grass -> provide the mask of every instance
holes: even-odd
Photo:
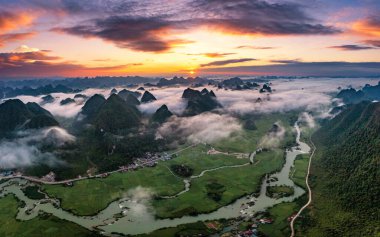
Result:
[[[228,168],[205,173],[205,175],[197,179],[192,180],[191,187],[189,191],[178,197],[173,199],[167,199],[155,200],[153,204],[156,210],[156,215],[162,218],[175,217],[200,213],[210,212],[230,203],[239,197],[257,191],[261,183],[261,178],[264,174],[273,172],[282,166],[284,157],[282,150],[279,149],[274,151],[260,153],[256,158],[258,162],[256,165],[249,165],[237,168]],[[210,183],[217,183],[224,186],[225,190],[222,195],[220,201],[216,202],[207,195],[207,188]]]
[[[173,195],[183,189],[183,184],[182,180],[174,177],[165,166],[159,165],[153,168],[145,168],[133,172],[121,173],[115,173],[104,179],[89,179],[75,182],[73,187],[65,187],[61,185],[44,185],[43,189],[51,196],[61,199],[62,201],[61,205],[63,209],[69,210],[78,215],[93,215],[106,207],[109,203],[122,197],[130,189],[138,186],[149,187],[158,195]]]
[[[73,223],[67,221],[61,220],[51,215],[45,214],[41,214],[37,217],[31,220],[25,221],[19,221],[15,219],[20,204],[15,197],[11,195],[7,195],[7,196],[0,199],[0,218],[1,222],[0,229],[0,236],[13,237],[64,237],[72,236],[83,237],[94,237],[99,235],[93,233],[88,230]]]
[[[287,197],[293,195],[294,193],[294,188],[292,187],[287,186],[283,185],[279,185],[277,186],[268,186],[266,191],[267,195],[267,196],[277,198]]]
[[[230,138],[221,140],[219,143],[213,144],[216,149],[223,151],[236,152],[240,152],[247,153],[255,151],[262,138],[271,128],[274,123],[281,120],[283,126],[290,132],[293,125],[288,121],[297,113],[276,114],[272,114],[262,115],[258,120],[254,120],[258,130],[244,130],[241,132],[234,133]]]
[[[208,155],[207,152],[211,147],[207,145],[200,144],[190,149],[184,150],[183,152],[179,153],[178,157],[167,162],[164,163],[169,166],[174,164],[179,165],[183,164],[192,168],[193,168],[193,175],[199,175],[202,171],[207,169],[211,169],[223,166],[236,165],[247,163],[249,159],[238,159],[234,156],[221,154]]]
[[[287,219],[290,216],[298,209],[299,205],[295,202],[290,202],[292,203],[281,203],[273,207],[268,210],[271,217],[274,221],[272,224],[261,225],[259,226],[259,230],[263,232],[266,236],[276,237],[289,236],[290,232],[289,223]]]
[[[303,154],[297,156],[294,162],[294,165],[292,169],[290,174],[290,178],[297,186],[301,187],[306,190],[307,189],[305,179],[307,171],[310,154]]]
[[[65,187],[61,185],[44,185],[43,190],[49,195],[60,199],[62,208],[69,210],[78,215],[93,215],[105,208],[109,203],[122,197],[129,189],[139,186],[150,188],[158,196],[171,196],[183,190],[184,186],[182,179],[175,176],[167,169],[173,164],[182,164],[190,166],[194,171],[194,175],[200,174],[202,170],[216,168],[222,166],[234,165],[247,163],[248,159],[238,159],[233,156],[220,154],[216,155],[207,155],[208,145],[198,145],[178,153],[178,158],[165,162],[160,162],[155,168],[146,168],[131,172],[113,174],[103,179],[91,179],[75,182],[74,187]],[[175,217],[204,212],[210,212],[220,207],[230,203],[237,198],[249,193],[255,192],[259,187],[262,176],[280,169],[283,164],[284,156],[282,148],[269,152],[264,152],[256,156],[257,164],[236,168],[228,168],[209,172],[200,178],[192,180],[190,191],[174,199],[155,199],[152,204],[156,209],[156,215],[160,217]],[[255,150],[257,142],[272,126],[274,122],[281,121],[288,131],[283,144],[294,139],[290,127],[289,119],[292,114],[276,114],[274,115],[264,115],[256,122],[258,129],[253,131],[243,131],[245,137],[238,141],[233,138],[212,145],[217,149],[222,148],[231,152],[251,152]],[[207,187],[212,181],[226,187],[219,201],[215,201],[207,196]]]

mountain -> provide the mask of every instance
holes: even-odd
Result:
[[[146,103],[151,102],[157,100],[154,96],[154,95],[149,92],[150,91],[145,91],[141,99],[141,103]]]
[[[101,106],[105,103],[106,99],[101,95],[100,94],[96,94],[94,95],[88,99],[82,108],[81,113],[87,116],[88,117],[92,117],[97,113]]]
[[[226,86],[232,86],[230,87],[235,86],[242,85],[244,84],[243,80],[242,80],[238,77],[232,77],[234,78],[227,79],[223,81],[222,82],[223,85]]]
[[[161,78],[157,84],[157,86],[164,86],[179,85],[183,85],[200,84],[204,84],[209,82],[209,80],[205,79],[199,77],[193,78],[190,77],[186,79],[182,77],[179,77],[175,76],[170,80],[163,78]]]
[[[23,126],[23,128],[30,129],[37,129],[45,127],[48,127],[59,126],[59,123],[52,117],[45,115],[37,115],[33,117]]]
[[[87,99],[88,97],[86,95],[82,94],[76,94],[74,97],[74,99],[80,99],[78,98],[83,99]]]
[[[216,97],[212,96],[208,91],[203,90],[203,94],[199,91],[188,88],[184,90],[182,97],[183,98],[188,100],[188,103],[184,113],[185,116],[191,116],[199,114],[203,112],[210,111],[219,107],[221,107],[219,103],[217,102]]]
[[[341,90],[337,95],[336,97],[341,99],[346,103],[358,103],[365,100],[373,101],[374,100],[380,100],[380,81],[377,85],[373,86],[372,86],[368,84],[365,85],[362,90],[356,90],[352,88],[346,89]]]
[[[77,92],[80,90],[74,90],[66,86],[58,84],[55,87],[50,84],[49,85],[41,86],[34,88],[27,86],[25,86],[21,88],[0,88],[0,91],[2,91],[4,95],[4,97],[15,97],[21,95],[28,95],[35,96],[54,93],[68,93]]]
[[[55,98],[54,100],[54,97],[49,94],[49,95],[44,96],[40,99],[44,100],[41,102],[43,103],[47,104],[45,103],[50,103],[54,102]]]
[[[119,96],[123,99],[126,100],[129,94],[133,95],[133,96],[137,97],[141,96],[141,93],[136,91],[131,91],[126,89],[122,89],[124,90],[119,91],[118,96]]]
[[[96,114],[93,124],[99,129],[105,131],[114,133],[120,130],[128,129],[136,127],[140,124],[140,120],[141,114],[135,106],[129,105],[119,96],[113,93],[104,103],[99,109],[99,110]]]
[[[30,112],[31,112],[36,115],[44,115],[52,117],[54,116],[47,110],[38,105],[37,103],[33,102],[28,102],[26,105],[26,106]]]
[[[152,121],[156,122],[161,123],[165,122],[168,118],[172,116],[173,114],[168,108],[165,104],[158,109],[156,111],[153,115],[152,117]]]
[[[140,102],[134,95],[130,94],[126,96],[125,102],[129,105],[136,106],[141,104]]]
[[[262,88],[260,89],[260,93],[264,93],[267,92],[271,93],[272,92],[272,88],[267,84],[264,84]]]
[[[380,151],[380,103],[363,102],[350,106],[327,123],[314,134],[312,138],[317,148],[317,152],[314,159],[312,169],[312,189],[314,193],[313,197],[312,210],[305,222],[306,237],[310,233],[319,233],[319,236],[376,236],[376,229],[380,230],[380,179],[379,159]]]
[[[17,99],[12,99],[6,101],[0,105],[0,135],[1,137],[5,136],[9,133],[17,129],[32,128],[38,128],[52,126],[58,126],[58,123],[49,112],[45,110],[35,103],[24,104],[21,100]]]
[[[60,101],[60,105],[65,105],[73,103],[75,103],[75,100],[71,98],[67,98],[65,99],[64,99]]]

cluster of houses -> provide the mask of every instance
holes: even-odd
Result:
[[[40,179],[41,181],[50,182],[55,182],[55,180],[56,176],[54,172],[49,172],[48,174],[44,176]]]
[[[153,167],[157,165],[158,161],[164,161],[169,160],[173,158],[173,156],[166,153],[161,154],[153,153],[148,153],[150,152],[146,153],[144,157],[140,158],[136,158],[134,162],[128,165],[124,166],[120,166],[119,169],[120,172],[128,172],[126,171],[136,170],[140,168],[147,167]]]

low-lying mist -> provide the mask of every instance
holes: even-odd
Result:
[[[54,167],[60,165],[64,165],[64,162],[60,161],[52,152],[45,152],[40,149],[44,146],[48,146],[59,147],[69,142],[75,141],[75,137],[67,133],[64,129],[57,127],[51,127],[49,128],[34,130],[29,130],[17,133],[15,138],[11,140],[2,140],[0,143],[0,168],[5,169],[10,169],[27,167],[42,164]]]

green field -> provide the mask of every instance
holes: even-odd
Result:
[[[277,205],[273,207],[268,210],[271,217],[274,221],[272,224],[261,225],[259,226],[259,230],[263,232],[266,235],[272,237],[276,237],[289,236],[290,232],[289,223],[287,219],[290,216],[298,209],[299,205],[295,202],[290,202],[292,203],[282,203]]]
[[[297,156],[294,162],[294,165],[290,173],[290,178],[297,186],[302,187],[305,191],[307,187],[306,186],[305,178],[307,171],[309,159],[310,154],[303,154]]]
[[[256,122],[258,129],[253,131],[243,130],[236,141],[236,136],[231,139],[221,141],[216,144],[206,145],[200,144],[180,152],[177,157],[169,161],[161,162],[154,168],[146,168],[131,172],[111,174],[108,178],[83,180],[75,183],[73,187],[65,187],[61,185],[44,185],[43,190],[50,196],[60,199],[62,208],[69,210],[78,215],[93,215],[103,209],[111,202],[124,196],[129,189],[139,186],[150,188],[156,196],[152,201],[156,216],[161,217],[176,217],[213,211],[232,202],[243,195],[257,191],[263,175],[274,172],[282,167],[284,160],[284,152],[282,148],[294,140],[294,134],[291,128],[293,113],[285,114],[263,115]],[[250,153],[256,149],[256,145],[277,120],[287,129],[284,141],[282,141],[280,148],[258,154],[254,165],[249,165],[236,168],[230,167],[205,173],[204,176],[192,180],[190,190],[182,195],[172,199],[166,199],[156,198],[162,196],[172,196],[184,189],[183,179],[172,174],[168,167],[174,164],[179,165],[183,164],[192,168],[195,176],[207,169],[211,169],[223,166],[237,165],[249,163],[249,159],[239,159],[232,155],[219,154],[215,155],[208,155],[207,151],[212,147],[229,152],[243,152]],[[210,190],[210,186],[220,188],[217,190]]]
[[[220,154],[208,155],[207,152],[211,147],[207,145],[199,144],[199,145],[183,151],[176,158],[164,163],[165,165],[169,166],[175,164],[179,165],[182,164],[192,167],[194,171],[193,175],[199,175],[203,170],[215,168],[223,166],[236,165],[247,163],[249,159],[238,159],[231,155]]]
[[[294,194],[294,188],[292,187],[287,186],[283,185],[278,185],[276,186],[268,186],[266,192],[267,196],[274,198],[279,198],[286,197],[290,196]]]
[[[19,221],[15,219],[20,204],[13,195],[8,195],[5,197],[0,199],[0,218],[1,222],[0,229],[0,236],[9,237],[69,237],[73,236],[80,237],[94,237],[99,235],[95,234],[80,226],[70,222],[59,219],[53,216],[47,214],[43,214],[31,220],[25,221]]]
[[[222,140],[212,145],[217,149],[223,151],[236,152],[240,152],[249,153],[255,151],[261,139],[271,128],[274,123],[281,121],[281,125],[285,127],[287,131],[287,135],[285,139],[284,144],[290,142],[294,142],[292,135],[291,137],[294,117],[297,113],[287,113],[285,114],[271,114],[261,115],[255,122],[258,130],[244,130],[241,132],[236,133],[227,139]]]
[[[62,200],[62,208],[69,210],[78,215],[93,215],[106,207],[109,203],[122,197],[130,189],[138,186],[149,187],[158,195],[173,195],[183,189],[183,181],[170,173],[166,167],[162,165],[159,165],[153,168],[145,168],[133,172],[121,173],[115,173],[106,178],[90,179],[75,182],[73,187],[65,187],[61,185],[44,185],[43,188],[50,196],[56,197]]]
[[[192,180],[190,191],[189,191],[178,197],[173,199],[154,200],[153,204],[156,210],[156,215],[160,217],[177,217],[185,215],[194,214],[213,211],[231,202],[237,198],[250,193],[256,192],[261,183],[261,178],[264,174],[273,172],[282,166],[284,159],[283,151],[279,149],[269,152],[261,152],[256,158],[258,162],[254,165],[249,165],[237,168],[227,168],[206,173],[205,175],[197,179]],[[217,202],[207,196],[207,185],[211,183],[211,182],[220,184],[224,186],[226,190],[223,194],[221,200]]]

